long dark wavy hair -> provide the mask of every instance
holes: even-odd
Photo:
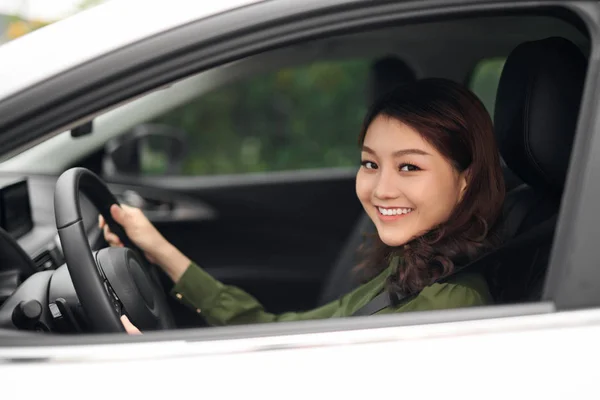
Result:
[[[491,119],[482,102],[466,88],[449,80],[438,78],[428,78],[401,86],[376,101],[367,112],[358,142],[362,147],[368,128],[375,118],[381,115],[396,119],[418,131],[424,139],[434,146],[460,173],[466,171],[467,187],[460,202],[445,222],[432,228],[424,234],[399,247],[386,246],[376,235],[361,246],[363,261],[356,267],[361,279],[366,282],[386,269],[394,256],[398,261],[398,265],[390,275],[386,288],[391,294],[408,295],[416,293],[437,280],[452,273],[456,266],[465,264],[501,242],[500,221],[505,194],[505,185]]]

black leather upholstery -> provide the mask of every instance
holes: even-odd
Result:
[[[359,262],[358,251],[360,246],[366,239],[368,235],[376,233],[376,228],[366,213],[362,213],[359,219],[348,238],[333,266],[322,290],[318,302],[319,305],[323,305],[338,298],[354,289],[358,283],[353,277],[352,270]]]
[[[568,165],[583,87],[587,61],[578,48],[566,39],[556,37],[521,44],[512,51],[505,64],[498,88],[495,112],[495,128],[500,151],[509,168],[530,186],[560,195],[562,191]]]
[[[577,124],[587,65],[587,60],[576,46],[563,38],[555,37],[521,44],[511,52],[504,67],[498,89],[495,114],[495,125],[501,153],[507,164],[525,183],[511,191],[507,196],[504,207],[505,225],[508,237],[513,237],[557,215],[567,172]],[[525,248],[515,252],[514,262],[502,265],[496,270],[488,272],[488,278],[497,302],[504,303],[540,300],[543,283],[552,246],[551,237],[537,248]]]
[[[563,38],[554,37],[520,44],[511,52],[505,64],[498,88],[495,113],[495,127],[500,151],[509,168],[516,173],[525,184],[509,192],[505,204],[505,223],[510,236],[529,228],[556,213],[559,206],[573,142],[585,77],[587,61],[581,52],[575,45]]]
[[[369,82],[368,103],[371,104],[379,98],[396,87],[409,82],[413,82],[417,79],[415,71],[401,59],[394,56],[388,56],[377,59],[373,62],[370,68]]]

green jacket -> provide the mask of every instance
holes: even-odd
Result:
[[[384,287],[385,281],[391,270],[391,265],[375,278],[336,300],[313,310],[301,312],[288,312],[280,314],[269,313],[253,296],[239,288],[219,282],[196,264],[192,263],[171,290],[171,294],[181,302],[205,317],[208,324],[215,325],[225,325],[318,319],[350,316],[380,293]],[[492,299],[485,281],[480,274],[459,274],[445,283],[435,283],[425,288],[416,296],[396,306],[381,310],[378,314],[444,309],[491,304]]]

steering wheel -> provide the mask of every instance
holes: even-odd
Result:
[[[58,179],[55,189],[54,204],[56,224],[67,266],[80,303],[92,327],[95,332],[125,332],[119,317],[124,314],[141,330],[162,330],[175,328],[174,320],[166,300],[166,296],[143,254],[126,235],[121,226],[115,222],[110,213],[110,207],[114,204],[119,204],[104,182],[95,173],[80,167],[67,170]],[[104,218],[112,232],[118,235],[124,245],[124,248],[110,247],[93,252],[90,247],[83,222],[80,204],[80,193],[85,194]]]

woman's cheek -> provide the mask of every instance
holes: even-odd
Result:
[[[357,196],[362,203],[369,202],[371,197],[373,182],[373,177],[367,176],[369,175],[365,173],[361,171],[357,172],[356,184],[356,190]]]

